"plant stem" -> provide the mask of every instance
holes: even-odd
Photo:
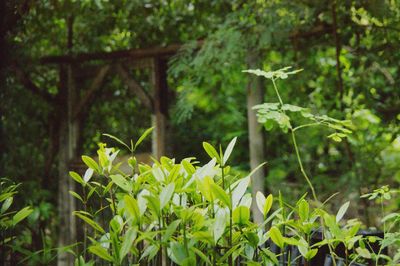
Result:
[[[297,143],[295,135],[295,130],[300,128],[298,127],[294,129],[291,126],[290,128],[291,134],[298,162],[301,172],[306,180],[312,192],[313,197],[315,201],[318,201],[315,191],[315,190],[309,178],[304,169],[301,159]],[[283,106],[284,103],[283,102],[278,89],[274,78],[271,78],[275,91],[281,105]],[[283,110],[281,111],[284,113],[285,113]]]
[[[312,192],[313,197],[315,201],[318,201],[315,191],[315,190],[309,178],[304,169],[301,159],[297,143],[294,131],[292,130],[291,129],[291,134],[297,158],[301,172],[306,180]]]

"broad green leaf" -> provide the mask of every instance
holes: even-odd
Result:
[[[89,182],[89,181],[93,175],[94,171],[92,168],[88,168],[85,173],[83,179],[83,180],[85,183]]]
[[[69,174],[75,181],[81,184],[82,184],[86,183],[84,181],[79,174],[73,171],[70,171]]]
[[[213,226],[214,242],[216,244],[223,234],[225,230],[227,218],[227,214],[225,210],[223,209],[219,209],[216,214],[215,217]]]
[[[244,225],[245,225],[249,222],[250,218],[250,209],[244,206],[238,206],[233,212],[233,222],[237,224]]]
[[[114,184],[115,184],[119,187],[128,192],[131,192],[132,190],[132,186],[130,182],[121,175],[119,174],[115,175],[110,175],[110,177]]]
[[[203,147],[207,154],[212,158],[216,158],[218,162],[221,162],[221,160],[220,156],[214,147],[210,144],[206,142],[203,142]]]
[[[312,249],[308,250],[308,251],[305,256],[306,260],[310,260],[314,257],[315,257],[318,252],[318,249]]]
[[[124,146],[130,151],[131,151],[130,147],[121,140],[118,138],[112,135],[108,134],[101,134],[112,139]]]
[[[175,242],[171,242],[170,244],[171,256],[170,256],[173,261],[179,265],[182,265],[182,263],[188,256],[188,254],[186,252],[185,247],[183,243]]]
[[[280,231],[277,227],[274,226],[273,225],[269,231],[269,234],[271,238],[271,239],[278,247],[283,248],[284,246],[284,239]]]
[[[171,183],[162,189],[162,190],[160,194],[160,208],[163,209],[167,204],[170,200],[174,192],[175,186],[175,184],[173,183]]]
[[[357,246],[356,251],[361,257],[368,259],[371,259],[371,254],[368,249],[359,247],[358,248]]]
[[[336,216],[336,222],[339,222],[343,217],[347,210],[349,206],[350,202],[349,201],[345,203],[340,207],[340,208]]]
[[[151,209],[158,218],[160,214],[160,202],[159,198],[151,195],[144,195],[143,197],[147,200],[149,209]]]
[[[231,141],[228,145],[223,156],[222,165],[224,165],[225,166],[232,152],[236,142],[237,138],[238,137],[236,137],[231,140]]]
[[[33,209],[30,208],[32,207],[26,207],[22,209],[15,214],[12,219],[12,225],[14,226],[24,219],[32,213]]]
[[[135,222],[138,223],[140,220],[140,212],[139,207],[137,202],[133,197],[129,195],[125,195],[124,197],[125,207],[129,214],[133,217]]]
[[[153,131],[154,127],[150,127],[152,128],[147,129],[140,137],[137,141],[132,149],[132,151],[135,151],[136,149],[145,138]]]
[[[108,254],[107,250],[99,245],[93,245],[95,246],[91,246],[88,248],[89,252],[93,253],[95,255],[107,261],[112,262],[113,260],[112,256]]]
[[[234,185],[236,185],[232,192],[232,206],[235,207],[236,207],[245,193],[250,183],[250,176],[248,176],[246,177],[241,179],[236,182],[232,187],[234,187]]]
[[[215,198],[219,199],[223,204],[231,209],[231,203],[230,199],[228,195],[221,187],[214,183],[213,182],[210,186],[212,192]]]
[[[165,231],[165,232],[162,237],[162,241],[164,242],[168,242],[173,234],[176,230],[181,221],[182,220],[178,219],[170,223]]]
[[[137,235],[137,231],[136,229],[131,227],[126,232],[122,244],[120,252],[120,263],[128,253]]]
[[[272,206],[273,202],[273,198],[272,194],[268,195],[266,199],[262,192],[258,191],[256,194],[256,200],[257,206],[263,215],[265,219],[270,210]]]
[[[96,230],[104,234],[105,234],[105,232],[103,228],[96,222],[94,221],[90,218],[80,213],[76,212],[72,213],[84,221]]]
[[[309,214],[309,205],[306,200],[302,199],[300,202],[298,207],[299,211],[299,215],[302,222],[304,222],[308,220]]]
[[[212,265],[212,264],[208,257],[200,250],[194,247],[191,247],[191,250],[198,256],[199,256],[202,261],[206,263],[206,265]]]
[[[11,205],[13,201],[13,197],[12,196],[8,198],[4,201],[4,202],[1,208],[0,213],[1,214],[7,211]]]
[[[101,170],[99,166],[91,157],[83,155],[82,158],[83,162],[90,168],[91,168],[97,172],[97,173],[101,173]]]

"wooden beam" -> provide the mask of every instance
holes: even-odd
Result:
[[[82,111],[92,97],[95,92],[100,88],[109,69],[111,69],[110,68],[111,67],[108,65],[101,67],[97,74],[93,80],[89,88],[84,96],[80,101],[75,109],[73,116],[75,120],[76,119]]]
[[[24,86],[25,88],[29,90],[34,94],[40,97],[44,100],[50,104],[53,104],[55,99],[52,95],[39,88],[29,77],[21,68],[16,65],[12,66],[15,72],[17,77]]]
[[[153,154],[158,160],[162,156],[166,155],[167,115],[168,117],[168,101],[167,94],[168,96],[167,79],[167,65],[166,61],[158,58],[154,58],[152,77],[154,105],[153,121],[153,125],[155,128],[153,132],[153,142],[152,144]]]
[[[122,50],[118,51],[106,52],[84,53],[80,53],[75,55],[70,55],[48,56],[42,57],[39,61],[43,64],[49,64],[72,63],[80,63],[85,61],[100,60],[113,60],[130,58],[139,59],[155,57],[159,57],[166,56],[174,54],[181,48],[181,44],[173,44],[163,47],[157,47]]]
[[[117,64],[116,70],[120,75],[122,79],[127,85],[130,90],[137,96],[144,105],[146,107],[150,110],[153,111],[153,100],[151,96],[147,94],[147,93],[142,86],[131,77],[128,72],[121,64]]]

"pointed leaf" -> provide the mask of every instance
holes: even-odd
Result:
[[[96,246],[91,246],[88,248],[89,252],[90,252],[107,261],[112,262],[113,260],[112,256],[108,254],[107,250],[99,245],[94,245]]]
[[[284,246],[284,239],[280,231],[277,227],[273,226],[272,226],[269,232],[271,239],[278,247],[283,248]]]
[[[118,138],[112,135],[108,134],[103,134],[103,135],[112,139],[124,146],[130,151],[131,151],[130,147],[121,140]]]
[[[148,128],[140,137],[135,144],[132,150],[135,151],[136,149],[145,138],[153,131],[154,127],[150,127],[152,128]]]
[[[219,199],[223,204],[231,209],[231,202],[229,197],[227,193],[219,186],[214,183],[213,182],[210,186],[212,192],[215,198]]]
[[[83,162],[90,168],[91,168],[96,171],[96,172],[101,173],[101,170],[99,166],[91,157],[83,155],[82,158]]]
[[[237,138],[238,137],[236,137],[231,140],[231,141],[228,145],[223,156],[222,165],[224,165],[225,166],[232,152],[236,142]]]
[[[14,226],[21,221],[31,214],[33,210],[29,207],[26,207],[22,209],[15,214],[12,219],[12,225]]]
[[[218,162],[221,162],[221,160],[220,156],[214,147],[210,144],[206,142],[203,142],[203,147],[206,152],[210,157],[211,158],[216,158]]]
[[[135,239],[137,235],[137,231],[136,229],[131,227],[131,228],[128,229],[124,237],[120,252],[120,263],[128,253],[130,250]]]
[[[174,192],[175,186],[175,184],[173,183],[171,183],[164,187],[160,194],[160,208],[163,209],[167,204],[170,200]]]
[[[350,202],[349,201],[345,203],[340,207],[340,208],[336,216],[336,222],[339,222],[343,217],[347,210],[349,206]]]

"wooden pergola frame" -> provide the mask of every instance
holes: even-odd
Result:
[[[13,68],[19,81],[29,90],[40,97],[54,108],[53,120],[55,121],[54,130],[59,133],[51,136],[48,159],[45,172],[49,171],[55,156],[58,152],[58,170],[59,174],[58,197],[58,207],[60,219],[59,246],[66,246],[76,241],[77,235],[75,218],[71,214],[76,208],[75,199],[69,195],[69,191],[75,190],[75,184],[68,174],[72,162],[79,156],[78,149],[81,126],[80,120],[98,91],[103,85],[107,75],[111,72],[118,75],[128,88],[141,102],[146,109],[152,113],[152,122],[154,129],[152,139],[152,152],[155,159],[165,155],[166,132],[168,111],[167,64],[168,58],[177,53],[182,45],[175,44],[162,47],[155,47],[143,49],[132,49],[108,52],[82,53],[43,57],[38,60],[38,65],[52,65],[59,68],[59,93],[55,96],[38,87],[20,65],[14,64]],[[147,92],[130,74],[130,69],[150,69],[151,73],[150,77],[151,93]],[[83,93],[77,89],[77,79],[78,75],[85,79],[94,76]],[[61,254],[58,259],[58,265],[69,265],[73,264],[71,256]],[[80,69],[78,74],[77,67],[85,69],[83,64],[89,62],[97,62],[97,66],[86,73]]]

